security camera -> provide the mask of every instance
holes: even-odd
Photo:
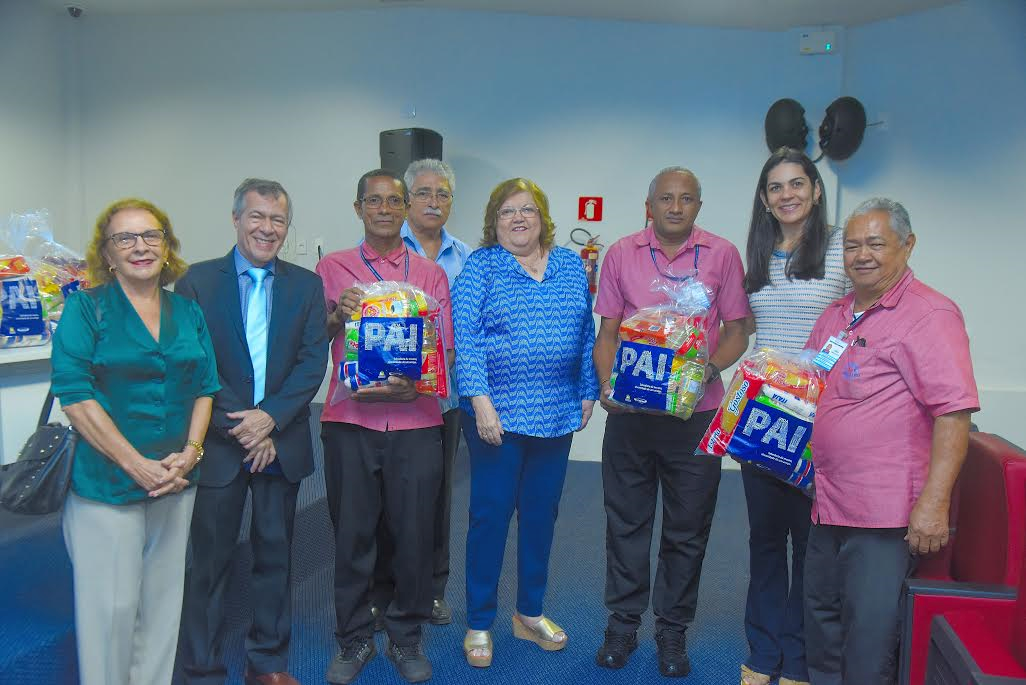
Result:
[[[83,12],[83,8],[77,6],[69,5],[65,7],[70,17],[77,19],[82,16]]]

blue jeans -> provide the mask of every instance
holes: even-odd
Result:
[[[466,548],[466,587],[468,627],[475,630],[489,630],[496,616],[497,594],[510,518],[515,508],[518,515],[517,611],[524,616],[541,616],[547,581],[549,558],[558,508],[566,473],[572,434],[553,438],[539,438],[506,432],[499,447],[485,443],[478,434],[474,416],[464,415],[463,424],[470,455],[471,477],[470,509]]]
[[[811,499],[800,491],[754,466],[742,464],[742,473],[750,524],[750,575],[745,618],[745,630],[751,654],[745,665],[760,673],[781,676],[800,681],[808,681],[803,626],[803,586],[805,555],[810,526]],[[792,547],[790,575],[788,565],[788,536]]]

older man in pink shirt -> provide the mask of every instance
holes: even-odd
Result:
[[[440,266],[408,249],[400,234],[408,204],[408,191],[400,176],[379,168],[362,176],[358,184],[355,208],[364,225],[364,243],[354,248],[328,254],[315,267],[323,281],[328,312],[327,327],[334,368],[321,420],[327,502],[335,533],[334,593],[339,651],[326,673],[328,683],[351,683],[375,654],[370,588],[376,556],[375,530],[383,518],[395,543],[392,571],[395,583],[393,602],[385,609],[385,626],[388,633],[388,655],[406,681],[419,682],[431,677],[431,665],[421,650],[421,625],[431,617],[434,508],[442,479],[441,414],[437,398],[418,394],[411,379],[392,375],[386,387],[361,389],[352,397],[336,403],[332,401],[338,381],[338,365],[345,358],[343,326],[358,307],[363,293],[359,285],[379,281],[400,281],[419,287],[442,305],[445,340],[453,340],[450,297],[447,276]]]
[[[694,224],[702,204],[699,180],[687,169],[672,167],[659,172],[650,184],[646,205],[653,221],[643,230],[623,238],[610,247],[603,264],[595,309],[602,318],[594,349],[594,361],[602,388],[600,400],[608,412],[603,443],[603,481],[607,528],[606,541],[607,563],[605,603],[610,613],[604,642],[597,654],[597,664],[609,668],[622,668],[637,645],[636,632],[650,601],[650,552],[657,492],[662,487],[663,514],[658,567],[652,599],[660,674],[669,677],[685,677],[691,669],[685,645],[685,630],[694,619],[701,569],[710,531],[720,476],[720,461],[694,453],[725,392],[718,371],[733,364],[747,348],[748,336],[745,322],[750,312],[744,287],[742,262],[736,246]],[[619,341],[619,323],[645,306],[666,304],[666,295],[651,288],[654,281],[684,281],[696,276],[711,292],[711,307],[706,321],[710,360],[707,370],[705,395],[690,420],[628,411],[610,402],[610,375]]]
[[[855,290],[828,307],[817,321],[806,347],[825,351],[818,358],[828,371],[826,390],[820,398],[812,442],[816,468],[816,491],[805,565],[805,619],[808,666],[813,685],[887,685],[896,679],[900,596],[904,580],[914,568],[916,556],[939,551],[948,541],[950,495],[967,450],[970,414],[980,408],[961,310],[949,299],[917,280],[906,264],[916,241],[905,209],[894,201],[876,198],[861,204],[847,221],[844,234],[844,266]]]

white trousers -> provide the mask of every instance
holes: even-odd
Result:
[[[69,493],[63,512],[63,531],[73,570],[77,648],[81,685],[167,685],[171,682],[177,646],[183,594],[186,548],[196,491],[194,486],[180,493],[126,505],[112,505],[85,499]]]

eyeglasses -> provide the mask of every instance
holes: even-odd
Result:
[[[153,247],[161,246],[164,242],[165,238],[165,230],[151,229],[141,233],[125,232],[120,232],[112,235],[108,238],[118,249],[128,249],[134,247],[140,237],[146,245]]]
[[[531,205],[526,205],[520,208],[508,207],[501,208],[498,212],[498,218],[505,220],[510,220],[514,218],[518,211],[524,219],[529,219],[538,215],[539,211],[538,207]]]
[[[450,192],[442,190],[434,192],[426,189],[422,189],[413,193],[412,196],[414,200],[420,203],[427,203],[433,198],[440,204],[447,204],[452,201],[453,196]]]
[[[406,203],[403,197],[396,195],[391,195],[386,198],[376,195],[362,198],[359,200],[365,208],[374,209],[380,209],[384,203],[387,203],[388,207],[392,209],[400,209],[404,207]]]

